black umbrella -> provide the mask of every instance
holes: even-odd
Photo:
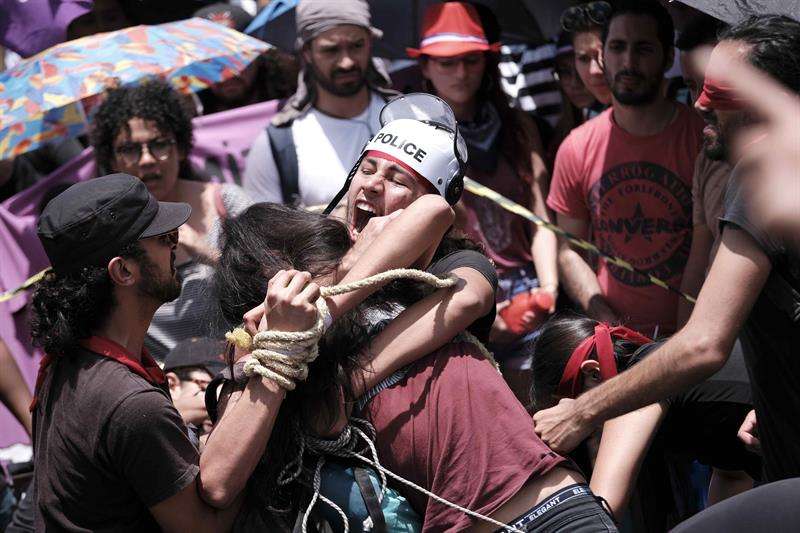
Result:
[[[780,14],[789,16],[800,22],[800,0],[727,0],[723,1],[717,0],[679,0],[685,4],[730,24],[735,23],[751,15]]]
[[[412,0],[408,1],[388,0],[369,0],[373,25],[384,32],[383,38],[375,41],[373,52],[374,56],[392,59],[407,58],[405,47],[417,47],[419,43],[419,31],[422,17],[427,6],[441,0]],[[496,17],[501,41],[505,43],[524,43],[540,44],[544,39],[535,18],[520,0],[475,0],[471,3],[478,5],[482,19]],[[286,51],[293,52],[296,35],[295,24],[295,9],[290,9],[256,29],[252,29],[249,33]],[[494,37],[491,24],[484,24],[490,41]]]

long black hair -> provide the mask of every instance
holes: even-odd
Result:
[[[222,317],[229,328],[241,323],[243,314],[263,302],[269,280],[280,270],[294,269],[311,273],[313,279],[333,274],[351,245],[349,233],[343,223],[335,219],[277,204],[261,203],[250,207],[238,216],[223,222],[221,257],[214,278],[214,288]],[[301,501],[305,500],[304,487],[311,481],[307,470],[296,483],[278,485],[278,477],[286,465],[295,458],[299,448],[297,428],[312,432],[311,421],[316,421],[315,428],[324,427],[330,429],[341,416],[341,394],[346,403],[352,404],[354,398],[352,378],[362,365],[360,354],[370,336],[369,326],[360,317],[364,307],[360,306],[338,319],[320,340],[320,355],[309,367],[309,378],[287,394],[281,406],[265,452],[248,483],[248,509],[261,513],[264,519],[276,517],[267,510],[285,509],[290,512],[297,511]]]
[[[385,324],[373,325],[366,317],[367,311],[387,310],[394,304],[408,306],[433,290],[412,282],[399,280],[389,284],[336,321],[319,342],[320,355],[309,367],[309,377],[286,396],[281,406],[265,452],[248,483],[248,509],[266,513],[262,518],[272,518],[267,509],[285,509],[296,512],[306,495],[304,486],[310,485],[310,472],[305,470],[299,482],[281,486],[277,481],[282,469],[297,456],[298,445],[296,427],[313,431],[309,424],[313,419],[316,428],[323,427],[331,428],[341,415],[341,394],[347,404],[353,404],[355,384],[352,380],[364,363],[360,355],[370,340]],[[221,254],[213,284],[224,325],[229,328],[241,323],[243,314],[262,303],[269,279],[280,270],[292,269],[310,272],[314,280],[334,273],[352,244],[346,226],[339,220],[278,204],[262,203],[251,206],[240,215],[223,221]],[[460,249],[475,249],[475,244],[461,237],[451,236],[444,239],[438,248],[434,260]]]
[[[567,315],[553,318],[542,326],[536,339],[533,344],[532,369],[533,380],[531,385],[530,398],[533,407],[536,411],[550,407],[557,403],[555,395],[568,360],[579,344],[592,335],[599,322],[588,317],[577,315]],[[630,366],[634,354],[641,345],[625,340],[617,338],[613,339],[615,360],[620,373]]]
[[[96,330],[104,326],[115,306],[114,287],[106,266],[86,266],[72,272],[64,274],[47,273],[34,289],[31,305],[31,335],[34,346],[41,347],[45,353],[54,356],[63,356],[76,346],[79,340],[89,337]],[[124,246],[115,255],[136,260],[145,259],[145,251],[137,241]]]

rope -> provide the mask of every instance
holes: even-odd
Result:
[[[397,269],[385,272],[351,283],[321,288],[317,303],[317,320],[310,329],[298,332],[262,331],[252,337],[242,327],[226,333],[226,339],[240,347],[251,352],[251,358],[244,364],[244,372],[249,376],[257,374],[273,380],[286,390],[294,390],[296,380],[305,380],[308,374],[308,364],[318,357],[318,342],[330,321],[330,313],[324,298],[374,286],[400,278],[416,280],[431,285],[436,288],[448,288],[456,285],[457,279],[454,275],[442,278],[415,269]],[[300,429],[299,422],[295,422],[295,430],[299,444],[298,455],[285,466],[278,476],[277,484],[284,486],[296,480],[302,473],[304,455],[307,450],[318,457],[313,476],[313,494],[302,520],[302,532],[307,533],[307,523],[314,506],[320,500],[332,507],[343,520],[345,533],[349,533],[349,522],[345,513],[340,507],[320,493],[322,468],[327,455],[346,458],[356,458],[372,466],[377,470],[381,480],[379,502],[383,500],[387,485],[387,475],[419,491],[440,503],[509,531],[523,533],[496,520],[449,501],[397,475],[380,465],[374,441],[376,434],[369,421],[353,418],[336,440],[327,440],[308,435]],[[485,357],[497,368],[497,364],[489,351],[471,334],[465,331],[460,334],[468,342],[474,343]],[[364,440],[372,456],[371,460],[355,449],[359,439]],[[364,425],[369,435],[357,426]]]
[[[691,303],[696,303],[696,299],[674,287],[662,280],[632,265],[624,259],[604,252],[591,242],[581,239],[553,224],[542,219],[534,214],[528,209],[514,202],[493,190],[465,176],[464,181],[465,189],[471,193],[493,201],[508,211],[523,217],[537,225],[548,229],[565,238],[575,246],[604,258],[608,262],[616,266],[639,275],[652,284],[674,293]],[[39,281],[46,271],[42,271],[27,280],[18,288],[0,294],[0,303],[10,299]],[[316,212],[322,210],[326,206],[313,206],[307,209]]]
[[[295,390],[297,380],[304,381],[308,375],[308,365],[318,357],[318,343],[331,319],[325,298],[375,286],[401,278],[414,280],[426,283],[436,288],[449,288],[456,284],[457,278],[452,275],[446,278],[440,278],[429,273],[413,269],[395,269],[368,277],[351,283],[320,288],[320,297],[316,300],[317,320],[312,327],[304,331],[288,332],[268,330],[259,332],[253,337],[241,327],[225,334],[226,339],[245,350],[250,351],[250,358],[245,362],[243,370],[247,376],[258,375],[273,380],[280,386],[288,391]]]
[[[464,181],[465,189],[469,192],[488,199],[496,203],[506,210],[523,217],[540,227],[544,227],[565,238],[574,245],[601,257],[610,263],[623,269],[637,274],[648,280],[652,284],[674,293],[691,303],[696,303],[696,299],[643,270],[636,268],[624,259],[604,252],[591,242],[581,239],[557,226],[540,218],[526,208],[501,195],[495,191],[465,176]]]

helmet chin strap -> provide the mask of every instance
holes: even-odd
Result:
[[[323,211],[322,214],[326,216],[330,214],[338,205],[349,189],[351,183],[363,159],[366,152],[362,151],[362,154],[351,169],[342,188],[341,188],[333,199]]]

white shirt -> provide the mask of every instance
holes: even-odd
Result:
[[[298,163],[298,187],[302,204],[306,206],[327,205],[342,187],[350,170],[360,155],[367,141],[380,129],[379,116],[385,102],[381,96],[372,91],[370,102],[365,111],[357,116],[348,119],[336,118],[325,114],[313,107],[306,113],[293,121],[291,127]],[[266,131],[262,131],[256,139],[248,153],[242,185],[255,201],[283,202],[279,175],[272,153]]]

